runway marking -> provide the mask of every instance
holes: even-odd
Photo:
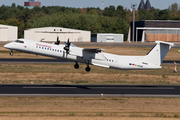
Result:
[[[26,89],[26,88],[30,88],[34,89],[32,88],[37,89],[45,89],[43,88],[48,89],[60,88],[59,89],[67,88],[65,89],[70,88],[78,88],[76,87],[22,87]]]
[[[76,88],[74,89],[78,88],[82,88],[85,89],[83,88],[92,89],[176,89],[173,87],[24,87],[22,88],[29,89],[27,88],[38,89],[58,89],[56,88],[61,89]]]
[[[1,97],[6,96],[20,96],[30,97],[32,96],[39,97],[43,96],[42,97],[46,96],[45,97],[47,96],[48,97],[53,97],[51,96],[55,97],[58,96],[62,97],[60,96],[67,97],[103,97],[99,95],[101,94],[100,93],[98,94],[0,94]],[[180,95],[172,95],[158,94],[160,95],[152,94],[147,95],[137,94],[104,94],[103,98],[104,97],[180,97]]]
[[[99,88],[106,89],[104,88],[108,89],[106,88],[111,89],[176,89],[173,87],[88,87],[88,88],[101,89]]]

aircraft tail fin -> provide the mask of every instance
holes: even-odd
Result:
[[[148,54],[144,57],[143,62],[146,62],[157,65],[161,65],[162,62],[168,52],[171,48],[173,45],[174,47],[174,43],[164,42],[160,41],[156,41],[156,45],[148,52]]]

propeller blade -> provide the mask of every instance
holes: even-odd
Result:
[[[69,42],[69,38],[66,43],[65,41],[66,46],[65,44],[64,50],[66,50],[66,58],[69,53],[69,49],[71,42]]]

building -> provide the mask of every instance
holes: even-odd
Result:
[[[138,10],[144,9],[149,11],[151,9],[151,5],[149,0],[147,0],[145,4],[144,5],[144,0],[141,0],[140,4],[139,5]]]
[[[18,27],[17,26],[13,26],[5,25],[0,24],[0,41],[13,41],[17,39],[18,37]]]
[[[33,6],[39,6],[40,7],[41,6],[41,2],[37,2],[37,0],[29,0],[28,2],[24,2],[24,6],[27,7],[33,7],[31,6],[35,7]]]
[[[95,34],[91,34],[91,42],[112,42],[119,43],[123,43],[124,39],[124,35],[123,34],[119,34],[105,33],[93,33]]]
[[[162,20],[146,20],[144,21],[136,21],[135,24],[135,35],[134,33],[135,42],[153,42],[158,40],[162,41],[171,42],[180,42],[180,21]],[[133,36],[132,35],[132,23],[131,21],[131,26],[129,30],[128,39],[128,41],[131,41]]]
[[[26,39],[38,41],[51,41],[55,42],[57,39],[58,36],[59,38],[59,40],[62,41],[67,41],[69,38],[70,42],[90,42],[90,39],[91,31],[78,30],[74,29],[65,28],[59,27],[43,27],[45,28],[40,28],[28,29],[24,31],[24,38]]]

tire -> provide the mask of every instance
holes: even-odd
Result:
[[[74,67],[76,69],[80,68],[79,67],[79,64],[75,64]]]
[[[12,52],[9,53],[12,57],[13,53]]]
[[[91,70],[90,67],[86,67],[85,70],[88,72]]]

